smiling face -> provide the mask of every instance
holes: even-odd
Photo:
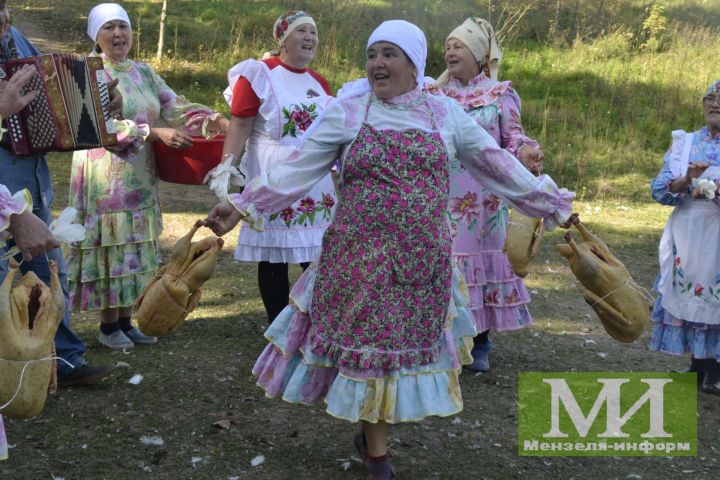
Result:
[[[703,112],[706,123],[714,134],[720,133],[720,92],[714,92],[707,95],[703,98]]]
[[[480,73],[480,69],[478,63],[471,52],[463,42],[454,38],[450,38],[446,43],[444,57],[449,74],[460,81],[463,85],[467,85],[469,81]]]
[[[371,45],[366,52],[366,71],[368,80],[375,96],[382,100],[387,100],[412,90],[416,84],[416,69],[405,53],[397,45],[387,42],[378,42]]]
[[[294,29],[286,38],[281,48],[280,57],[283,62],[291,67],[300,68],[306,67],[314,58],[318,48],[319,40],[316,27],[309,23],[305,23]]]
[[[130,26],[124,20],[112,20],[105,23],[100,30],[97,35],[96,43],[100,46],[101,51],[108,57],[114,61],[119,62],[126,61],[132,46],[132,32]]]

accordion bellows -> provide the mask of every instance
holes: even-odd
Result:
[[[544,232],[544,226],[543,219],[528,217],[513,209],[510,214],[509,219],[504,250],[512,267],[513,271],[517,276],[522,278],[526,277],[529,271],[529,265],[531,261],[536,255],[541,244]]]
[[[51,356],[55,334],[64,312],[64,296],[59,280],[57,263],[50,261],[51,283],[50,288],[32,272],[28,272],[13,289],[12,284],[18,270],[17,265],[11,264],[8,274],[0,287],[0,405],[6,404],[18,390],[16,398],[0,413],[11,418],[21,419],[35,416],[41,413],[44,407],[54,365],[50,359],[27,364],[28,361],[42,359]]]
[[[224,243],[222,239],[217,237],[207,237],[197,242],[190,241],[201,225],[198,221],[184,237],[180,238],[173,248],[169,262],[159,270],[153,279],[146,287],[136,302],[136,317],[140,330],[147,335],[163,336],[180,327],[189,313],[196,308],[199,303],[201,295],[200,287],[212,276]]]
[[[7,122],[11,148],[15,154],[24,155],[52,151],[70,151],[104,147],[116,144],[117,140],[112,121],[106,110],[110,102],[102,59],[98,57],[86,57],[68,54],[51,54],[13,60],[0,65],[0,79],[8,79],[27,63],[35,66],[39,72],[24,86],[24,91],[38,90],[39,95],[18,113],[8,117]]]
[[[572,271],[583,287],[585,300],[596,312],[608,334],[616,340],[629,343],[639,338],[648,322],[650,315],[649,303],[640,288],[636,285],[627,269],[612,253],[604,242],[590,232],[581,222],[575,225],[583,240],[579,245],[568,231],[565,237],[567,243],[556,245],[556,249],[568,260]]]

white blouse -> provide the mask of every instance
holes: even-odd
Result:
[[[575,193],[559,188],[547,174],[535,177],[514,157],[498,146],[494,139],[481,127],[451,98],[435,97],[417,88],[387,101],[377,99],[371,93],[337,100],[318,118],[302,139],[301,146],[293,150],[287,162],[269,172],[259,175],[248,184],[242,194],[232,194],[227,197],[232,205],[242,213],[248,215],[245,219],[256,229],[263,228],[253,214],[276,211],[298,199],[329,172],[339,158],[341,164],[349,147],[356,138],[365,120],[367,106],[367,124],[377,130],[396,130],[417,129],[429,132],[438,130],[448,152],[449,162],[459,161],[477,181],[526,215],[545,218],[547,229],[566,221],[572,210],[570,205]]]

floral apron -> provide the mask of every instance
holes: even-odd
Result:
[[[668,313],[677,318],[692,322],[718,325],[720,321],[720,252],[717,246],[720,235],[720,208],[715,202],[686,195],[673,211],[667,223],[660,242],[659,257],[661,275],[657,289],[662,295],[662,306]],[[712,166],[703,173],[702,178],[709,178],[716,181],[720,176],[720,167]]]
[[[396,369],[429,364],[437,360],[451,293],[451,240],[444,216],[448,200],[449,182],[448,155],[434,121],[432,133],[417,129],[377,130],[367,123],[368,103],[362,127],[344,159],[341,198],[333,223],[325,232],[310,312],[313,327],[311,347],[314,353],[337,359],[340,366],[367,369],[373,368]]]

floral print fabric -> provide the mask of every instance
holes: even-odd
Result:
[[[158,251],[157,242],[162,230],[162,220],[158,201],[156,164],[152,146],[143,142],[151,126],[161,125],[184,129],[189,135],[200,136],[207,119],[216,114],[204,106],[187,102],[184,98],[176,95],[148,65],[130,60],[119,64],[103,58],[107,80],[120,78],[119,88],[123,96],[123,113],[127,120],[118,125],[123,133],[119,138],[119,143],[113,151],[101,148],[77,152],[73,155],[69,203],[78,210],[78,222],[85,226],[86,238],[82,243],[65,249],[69,273],[70,302],[73,307],[83,310],[91,310],[132,306],[144,287],[152,278],[158,267]]]
[[[447,215],[453,238],[453,259],[465,274],[470,294],[470,306],[479,332],[490,330],[500,331],[517,329],[530,325],[532,321],[528,308],[530,296],[522,280],[514,274],[503,249],[506,236],[509,214],[507,204],[473,178],[460,162],[452,162],[450,176],[451,187]],[[520,144],[537,147],[537,143],[525,135],[520,120],[520,101],[509,82],[498,82],[481,73],[464,86],[456,79],[451,77],[447,85],[441,89],[431,88],[432,93],[449,97],[458,102],[472,118],[490,134],[501,146],[516,156]]]
[[[703,198],[695,198],[689,193],[671,194],[668,187],[674,178],[665,164],[663,169],[653,183],[653,197],[663,203],[675,205],[661,239],[659,252],[660,272],[657,290],[663,296],[662,307],[673,317],[696,323],[709,324],[720,324],[720,251],[706,246],[716,244],[720,238],[720,207],[716,201]],[[678,138],[676,142],[692,141],[687,153],[687,164],[703,161],[712,165],[701,176],[716,182],[720,179],[720,137],[712,138],[705,128],[682,139]],[[670,151],[679,151],[675,144]],[[666,164],[670,157],[666,156]]]
[[[720,206],[717,201],[704,198],[695,198],[688,192],[674,194],[669,191],[669,184],[677,177],[670,167],[671,158],[680,151],[686,151],[688,164],[702,161],[711,164],[702,176],[717,182],[720,177],[720,136],[712,137],[707,126],[698,131],[676,139],[667,154],[662,170],[652,183],[652,197],[661,203],[674,206],[660,242],[659,253],[660,272],[656,281],[656,289],[659,294],[652,317],[654,328],[650,348],[676,354],[690,352],[698,358],[720,358],[720,262],[720,250],[708,246],[717,245],[720,235]],[[684,142],[692,142],[689,149],[684,149]]]
[[[251,181],[241,195],[229,195],[230,202],[251,219],[301,198],[340,161],[342,198],[332,228],[327,231],[323,247],[342,264],[323,264],[324,252],[316,266],[308,268],[291,291],[291,302],[265,332],[270,342],[257,360],[252,372],[270,397],[280,396],[289,403],[325,403],[328,414],[351,421],[390,422],[418,421],[429,415],[449,416],[463,410],[459,378],[461,365],[472,362],[470,347],[477,332],[467,306],[467,292],[461,272],[451,266],[449,230],[445,220],[448,198],[448,163],[459,158],[469,171],[525,210],[531,210],[555,223],[568,217],[572,193],[558,189],[551,180],[532,177],[450,99],[428,96],[418,89],[384,102],[367,95],[336,101],[314,126],[302,149],[292,152],[287,162]],[[355,319],[347,318],[347,326],[341,326],[336,317],[347,303],[355,308]],[[422,292],[438,292],[448,300],[444,305],[426,294],[416,294],[406,287],[414,282]],[[415,298],[412,319],[405,321],[406,296]],[[321,277],[342,281],[346,286],[344,293],[333,289],[332,282]],[[389,304],[387,315],[372,318],[371,313]],[[440,174],[439,160],[445,155],[444,173]],[[334,318],[318,318],[318,308]],[[372,351],[374,342],[385,350]],[[346,208],[346,194],[354,199]],[[353,280],[359,288],[353,298]],[[438,155],[427,163],[421,158]],[[317,334],[322,327],[324,338]]]
[[[296,142],[325,108],[332,98],[325,93],[321,84],[307,71],[300,73],[289,70],[279,63],[270,69],[265,62],[245,61],[230,69],[235,80],[240,75],[248,80],[261,102],[259,112],[254,121],[253,128],[242,163],[250,178],[275,169],[279,165],[286,162],[293,147],[289,142]],[[337,200],[332,179],[329,174],[298,201],[288,203],[263,217],[264,231],[258,232],[249,228],[241,228],[235,255],[235,260],[252,261],[267,261],[275,263],[302,263],[316,260],[320,252],[323,233],[331,221]]]
[[[340,366],[393,369],[433,363],[438,356],[440,338],[450,299],[450,241],[442,217],[447,200],[448,181],[447,154],[439,135],[411,129],[400,131],[378,131],[366,126],[361,129],[344,162],[342,195],[343,201],[336,212],[335,221],[326,232],[317,269],[317,281],[313,294],[311,318],[313,325],[312,352],[335,359]]]
[[[7,229],[10,225],[10,216],[13,214],[19,214],[28,209],[32,210],[32,197],[28,189],[24,189],[11,196],[10,191],[2,184],[0,184],[0,244],[1,246]]]

